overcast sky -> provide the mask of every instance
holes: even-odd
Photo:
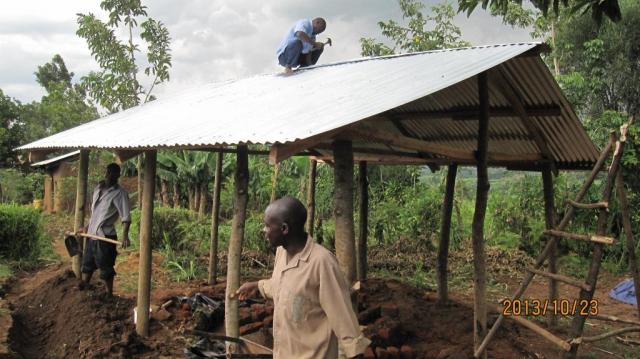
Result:
[[[170,32],[173,63],[170,82],[158,88],[155,94],[161,97],[190,86],[210,82],[245,77],[256,74],[280,71],[275,59],[275,50],[285,32],[298,18],[322,16],[328,20],[327,30],[319,36],[319,41],[331,36],[334,45],[326,49],[319,63],[335,62],[359,57],[361,37],[380,37],[377,21],[391,19],[400,20],[400,11],[396,0],[325,0],[317,1],[293,0],[143,0],[150,16],[164,23]],[[24,102],[39,100],[43,93],[33,74],[37,67],[51,60],[54,54],[60,54],[77,81],[82,75],[99,68],[91,56],[85,41],[76,36],[76,14],[91,12],[106,20],[106,13],[99,8],[100,0],[21,0],[2,3],[0,14],[0,88],[7,95]],[[462,30],[462,38],[476,45],[530,41],[528,30],[515,30],[502,24],[480,8],[469,18],[459,14],[454,21]],[[438,0],[423,0],[428,7]]]

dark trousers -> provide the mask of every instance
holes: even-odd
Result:
[[[287,66],[293,68],[298,66],[303,67],[311,66],[316,64],[324,49],[316,49],[312,50],[309,54],[302,54],[303,45],[301,40],[295,40],[285,48],[285,51],[280,55],[278,59],[281,66]]]
[[[116,273],[114,269],[117,254],[116,245],[114,244],[98,240],[87,239],[82,262],[81,273],[93,273],[96,269],[100,269],[100,279],[104,280],[108,280],[114,277]],[[117,236],[106,235],[106,238],[117,240]]]

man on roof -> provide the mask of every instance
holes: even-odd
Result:
[[[370,343],[369,339],[363,336],[353,309],[346,278],[340,270],[335,256],[328,250],[314,241],[304,230],[307,214],[305,207],[298,199],[286,196],[270,204],[264,212],[264,231],[270,246],[277,247],[272,278],[243,284],[234,294],[240,301],[259,294],[274,301],[273,335],[274,339],[273,359],[337,359],[340,347],[345,358],[360,358]]]
[[[277,50],[277,56],[279,64],[285,68],[285,74],[292,74],[292,69],[299,66],[304,67],[316,64],[324,48],[324,43],[320,42],[316,42],[316,36],[324,31],[326,27],[326,21],[322,18],[314,18],[313,20],[307,19],[298,20],[286,33]]]

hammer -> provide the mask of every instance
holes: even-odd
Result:
[[[331,38],[327,38],[326,42],[324,42],[325,45],[329,44],[327,45],[332,46],[332,42]]]

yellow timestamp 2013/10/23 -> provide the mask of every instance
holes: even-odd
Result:
[[[503,316],[544,316],[548,314],[567,316],[581,315],[580,316],[598,315],[598,300],[594,299],[590,300],[564,299],[551,300],[547,299],[517,299],[513,300],[509,299],[505,299],[500,303],[503,305],[502,312]]]

